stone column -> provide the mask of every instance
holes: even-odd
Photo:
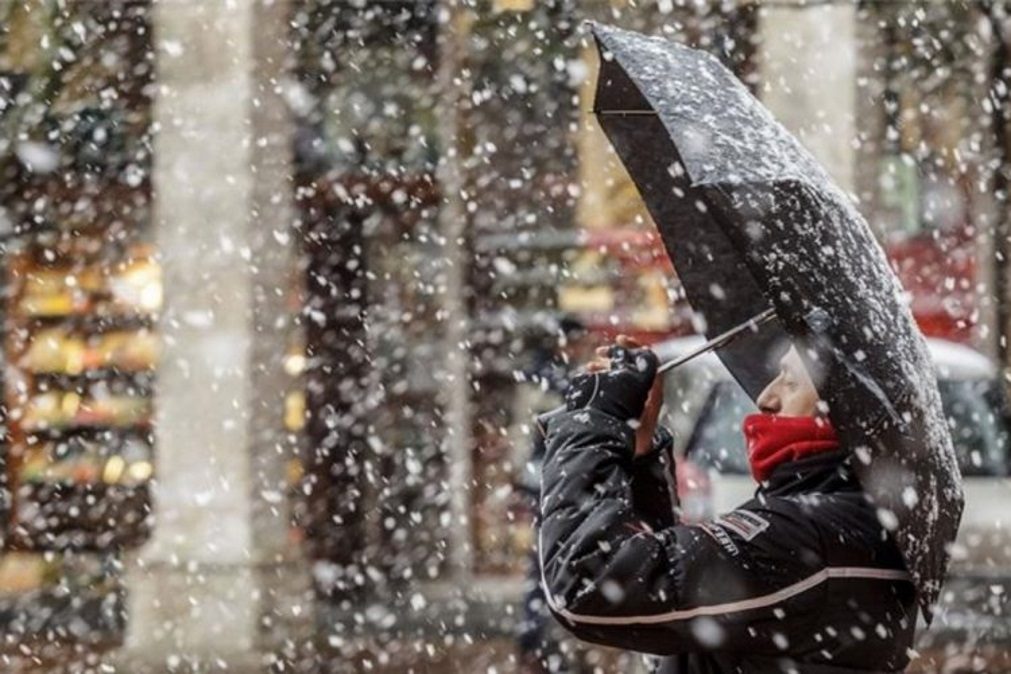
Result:
[[[759,95],[780,122],[796,135],[823,165],[844,190],[854,192],[856,126],[855,121],[857,55],[856,27],[858,22],[856,4],[809,5],[799,2],[795,5],[764,6],[759,11],[760,44],[758,57],[761,79]]]
[[[294,272],[290,168],[292,149],[289,121],[279,93],[288,24],[286,3],[281,0],[162,0],[154,5],[154,28],[158,62],[155,104],[154,172],[156,236],[164,272],[165,305],[160,324],[164,347],[157,387],[155,526],[153,538],[128,564],[128,639],[121,659],[131,664],[123,671],[261,671],[279,649],[286,625],[312,613],[306,601],[306,568],[289,542],[284,468],[294,449],[283,429],[283,397],[289,381],[281,366],[291,319],[284,303]]]
[[[466,81],[460,75],[464,61],[467,35],[474,20],[473,13],[457,0],[440,0],[440,7],[449,17],[440,33],[440,63],[437,76],[439,98],[439,135],[443,146],[437,176],[443,198],[439,214],[440,230],[444,238],[442,268],[438,281],[443,319],[442,351],[444,371],[440,373],[446,453],[448,464],[447,482],[451,491],[450,508],[451,515],[449,565],[454,581],[465,581],[473,571],[474,547],[472,511],[473,451],[472,385],[469,370],[469,320],[465,289],[469,264],[466,234],[469,218],[461,195],[465,188],[459,142],[461,98],[467,96]]]

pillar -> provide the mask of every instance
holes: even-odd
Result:
[[[305,566],[290,543],[284,469],[295,447],[283,428],[283,396],[291,382],[283,369],[286,338],[293,325],[285,303],[295,272],[290,178],[292,147],[289,122],[280,92],[287,26],[287,4],[281,0],[162,0],[153,6],[157,61],[154,155],[155,228],[164,273],[165,301],[160,326],[164,346],[157,386],[155,525],[152,541],[127,562],[128,632],[123,671],[262,671],[310,611]]]
[[[459,74],[465,59],[466,38],[474,20],[473,14],[462,4],[454,0],[442,0],[440,5],[448,17],[440,32],[440,50],[437,83],[440,98],[439,117],[439,133],[443,146],[437,176],[443,200],[439,213],[440,232],[444,239],[441,270],[438,282],[444,330],[441,341],[444,371],[439,374],[448,470],[447,483],[451,491],[450,504],[451,525],[448,532],[450,539],[449,566],[453,579],[465,581],[472,573],[474,556],[472,483],[473,477],[472,391],[469,350],[469,317],[465,290],[469,264],[466,237],[468,217],[462,195],[465,191],[460,142],[459,114],[461,98],[467,95],[465,80]]]

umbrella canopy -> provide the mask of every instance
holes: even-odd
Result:
[[[693,309],[703,317],[707,336],[717,334],[771,306],[779,318],[716,352],[752,399],[775,376],[778,356],[790,342],[799,345],[841,439],[858,457],[854,462],[862,485],[877,507],[880,521],[891,531],[919,590],[919,602],[928,618],[939,592],[962,511],[961,479],[926,345],[903,298],[904,293],[865,221],[820,165],[713,56],[668,41],[598,24],[592,27],[602,59],[594,107],[600,123],[637,186],[657,226]]]

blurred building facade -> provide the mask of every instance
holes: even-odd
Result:
[[[925,332],[971,343],[1007,364],[1007,171],[1007,20],[998,3],[838,3],[515,0],[377,2],[297,1],[4,3],[0,64],[5,288],[5,554],[2,560],[5,642],[125,644],[127,667],[223,662],[253,668],[306,656],[357,659],[386,641],[508,632],[530,540],[530,511],[517,492],[526,461],[532,345],[556,342],[562,317],[577,317],[599,340],[622,330],[653,340],[693,332],[692,318],[638,197],[589,113],[596,64],[581,21],[594,18],[665,36],[714,52],[800,137],[858,202],[896,264]]]

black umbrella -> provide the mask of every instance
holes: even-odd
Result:
[[[856,468],[864,488],[878,508],[880,521],[892,532],[918,588],[920,604],[928,618],[944,576],[963,507],[961,479],[926,345],[903,299],[903,291],[860,213],[807,151],[713,56],[668,41],[602,25],[592,27],[602,59],[594,107],[601,125],[636,184],[657,226],[693,309],[704,318],[707,335],[719,334],[764,309],[774,307],[778,319],[716,352],[753,399],[771,379],[784,344],[796,343],[811,369],[839,436],[857,454]]]

